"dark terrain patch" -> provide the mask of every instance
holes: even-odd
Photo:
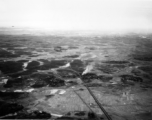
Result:
[[[81,79],[82,77],[82,79],[85,83],[89,83],[93,81],[91,80],[98,79],[100,78],[95,74],[93,73],[88,73],[84,75],[82,75]]]
[[[57,68],[66,64],[68,62],[65,60],[54,60],[50,61],[41,59],[39,60],[41,61],[45,64],[43,65],[38,67],[39,70],[46,70],[54,68]]]
[[[21,111],[24,107],[23,106],[16,103],[8,103],[1,101],[0,102],[0,116],[2,116],[12,113],[12,114],[16,112]]]
[[[57,70],[58,74],[64,78],[74,78],[78,77],[77,73],[76,73],[71,70],[65,69],[60,69],[62,70]]]
[[[29,55],[29,57],[38,57],[40,55],[36,54],[31,54],[33,55]]]
[[[6,88],[20,88],[20,89],[28,87],[38,88],[47,86],[54,87],[60,87],[65,85],[65,81],[60,78],[58,78],[52,74],[44,74],[38,73],[34,73],[31,75],[26,75],[19,78],[15,78],[9,79],[5,85],[3,86]]]
[[[0,58],[14,58],[22,56],[20,55],[24,55],[31,56],[32,54],[32,52],[27,51],[24,49],[17,49],[13,48],[16,46],[10,47],[7,46],[6,48],[9,50],[11,50],[15,52],[13,55],[10,51],[4,50],[1,49],[0,52]]]
[[[54,51],[58,52],[62,52],[64,50],[68,50],[60,46],[56,46],[55,48],[54,46]]]
[[[34,69],[30,69],[25,71],[21,71],[16,73],[10,74],[8,74],[10,77],[15,78],[22,76],[30,75],[38,71],[37,70],[36,68],[32,68]]]
[[[82,79],[85,83],[89,83],[96,79],[97,80],[99,80],[103,82],[108,82],[114,77],[109,76],[97,75],[93,73],[88,73],[82,76]]]
[[[114,72],[120,71],[120,70],[125,68],[129,63],[128,61],[102,61],[103,64],[99,65],[97,63],[96,67],[97,65],[97,69],[98,69],[104,73],[111,74],[116,73]]]
[[[78,58],[80,56],[78,55],[73,55],[69,56],[64,56],[64,58]]]
[[[97,116],[96,114],[92,112],[82,111],[73,111],[69,112],[63,116],[56,119],[57,120],[95,120]],[[104,120],[105,117],[102,117],[98,115],[98,117],[102,120]]]
[[[0,58],[15,58],[20,56],[16,54],[13,54],[10,52],[4,50],[0,50]]]
[[[136,118],[140,120],[151,120],[152,118],[152,113],[148,111],[147,112],[141,113],[136,114]]]
[[[29,63],[28,64],[26,68],[27,69],[32,69],[37,67],[41,64],[37,61],[33,61]]]
[[[20,55],[24,55],[31,56],[32,54],[32,52],[30,52],[23,50],[17,50],[19,51],[15,51],[17,55],[22,56]]]
[[[102,85],[102,83],[88,83],[86,84],[85,85],[85,86],[90,87],[101,87]]]
[[[121,80],[123,83],[136,82],[143,82],[143,79],[141,77],[137,77],[132,75],[121,75]]]
[[[99,76],[100,78],[99,79],[103,82],[108,82],[114,77],[108,76]]]
[[[83,61],[79,60],[73,60],[70,64],[72,69],[78,72],[78,73],[82,73],[84,70],[84,66]]]
[[[114,67],[111,65],[99,65],[101,66],[97,66],[97,70],[98,69],[104,73],[108,74],[112,74],[118,71],[119,69],[115,67]]]
[[[22,97],[27,97],[28,95],[28,93],[20,92],[0,92],[1,99],[5,100],[6,101],[10,101],[16,99],[18,99]]]
[[[142,74],[142,72],[138,69],[134,69],[130,72],[137,76],[141,76]]]
[[[44,74],[40,74],[36,73],[37,74],[34,74],[30,77],[36,82],[30,87],[37,88],[44,87],[45,86],[56,87],[60,87],[65,85],[65,81],[61,79],[56,77],[53,75]]]
[[[33,82],[35,81],[25,78],[21,78],[23,77],[19,78],[9,79],[5,85],[3,86],[6,88],[22,88],[30,86],[32,83]]]
[[[110,66],[113,67],[119,70],[119,69],[123,69],[127,66],[123,64],[114,64]]]
[[[0,70],[5,74],[13,73],[17,72],[22,71],[24,61],[22,60],[20,61],[12,61],[0,62]]]
[[[51,114],[43,111],[39,111],[37,110],[28,112],[24,110],[25,111],[18,112],[17,115],[16,115],[9,117],[5,117],[5,119],[50,119],[51,118]]]
[[[135,60],[144,61],[152,61],[152,56],[150,55],[133,55],[133,57]]]
[[[151,80],[152,76],[146,73],[143,73],[142,76],[147,79]]]
[[[7,116],[2,119],[50,119],[51,118],[51,114],[48,113],[43,111],[39,111],[37,110],[28,112],[24,110],[22,111],[21,111],[16,114],[11,116]]]
[[[140,66],[139,69],[147,73],[148,73],[152,74],[152,66]]]
[[[113,64],[128,64],[130,62],[126,61],[104,61],[101,63]]]

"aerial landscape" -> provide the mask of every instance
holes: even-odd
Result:
[[[61,0],[0,0],[0,119],[37,119],[60,120],[152,120],[152,33],[152,1],[148,0]]]
[[[65,36],[57,35],[59,36],[49,35],[31,35],[27,34],[19,35],[9,35],[1,34],[0,37],[0,97],[1,95],[0,102],[1,102],[0,113],[1,118],[5,118],[9,119],[16,118],[21,119],[26,118],[28,119],[36,117],[37,113],[41,119],[41,117],[45,119],[60,117],[64,116],[68,117],[69,113],[75,111],[80,112],[89,112],[90,108],[103,119],[106,119],[103,113],[98,106],[87,90],[85,86],[89,87],[102,105],[106,110],[113,120],[142,120],[144,119],[151,120],[152,100],[152,80],[151,82],[152,64],[152,35],[148,34],[149,35],[130,34],[122,35],[100,36]],[[84,113],[80,113],[75,117],[78,118],[87,119]],[[84,104],[81,98],[85,101],[88,106]]]

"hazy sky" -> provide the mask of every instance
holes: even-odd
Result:
[[[99,30],[115,31],[138,30],[152,30],[152,0],[0,0],[0,26],[6,26],[25,27],[44,28],[48,28],[52,30]]]

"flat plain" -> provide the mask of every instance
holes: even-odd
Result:
[[[152,34],[135,34],[113,35],[91,36],[75,36],[53,35],[34,35],[30,34],[10,35],[1,34],[0,37],[0,114],[1,118],[25,118],[29,119],[40,114],[38,118],[43,118],[50,119],[50,115],[52,115],[52,119],[58,117],[65,116],[67,117],[69,112],[88,112],[92,110],[103,119],[107,120],[106,118],[87,90],[85,86],[89,87],[113,120],[152,120],[152,39]],[[78,115],[74,114],[73,117],[80,119],[87,119],[86,116]],[[81,99],[82,98],[86,104]]]

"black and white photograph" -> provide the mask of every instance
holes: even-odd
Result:
[[[36,119],[59,120],[152,120],[152,0],[0,0],[0,119]]]

